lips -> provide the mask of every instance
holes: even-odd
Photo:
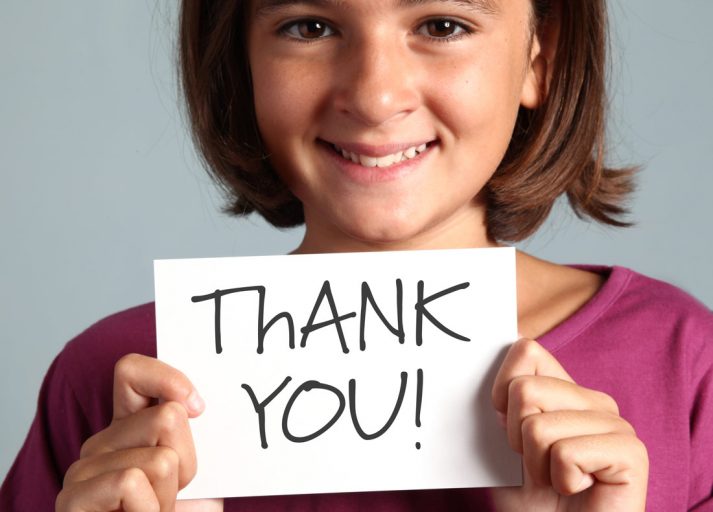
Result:
[[[392,144],[388,144],[377,146],[355,143],[332,142],[322,141],[327,145],[335,152],[347,160],[367,168],[385,168],[414,159],[422,153],[425,152],[434,141],[412,143]]]
[[[427,149],[427,144],[424,143],[417,146],[412,146],[402,151],[398,151],[384,156],[378,157],[360,154],[355,152],[349,151],[333,143],[332,146],[336,152],[340,153],[344,158],[368,168],[378,167],[381,168],[389,167],[395,164],[410,160],[416,157]]]
[[[419,170],[424,168],[423,163],[431,154],[438,144],[438,140],[430,140],[426,142],[399,144],[389,144],[377,146],[354,143],[336,143],[318,139],[318,144],[323,151],[341,172],[340,175],[346,177],[348,181],[363,186],[370,186],[380,183],[400,183],[407,178],[420,175]]]

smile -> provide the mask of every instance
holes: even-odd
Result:
[[[384,168],[413,159],[428,149],[428,144],[421,144],[417,146],[410,147],[402,151],[378,157],[364,155],[349,151],[340,147],[335,144],[331,144],[331,147],[344,158],[368,168]]]

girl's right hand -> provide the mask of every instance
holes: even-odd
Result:
[[[65,476],[63,488],[56,500],[56,512],[148,511],[165,512],[222,512],[223,500],[176,501],[177,491],[188,484],[196,473],[196,456],[188,420],[201,414],[204,408],[202,400],[187,377],[177,370],[156,359],[131,353],[120,359],[115,368],[113,398],[113,421],[107,428],[88,439],[82,446],[79,459],[68,470]],[[158,398],[161,403],[153,405]]]

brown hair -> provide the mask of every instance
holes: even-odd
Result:
[[[561,17],[558,46],[549,90],[540,107],[534,110],[521,108],[508,151],[496,172],[486,186],[488,235],[496,240],[519,241],[534,233],[547,217],[558,197],[565,193],[575,213],[610,225],[627,226],[620,218],[627,210],[621,205],[633,188],[633,169],[615,170],[604,166],[605,152],[607,22],[605,0],[563,0],[556,14],[549,9],[550,0],[534,0],[534,30],[543,25],[552,14]],[[207,167],[229,198],[228,213],[245,215],[255,211],[276,227],[292,227],[304,222],[302,204],[281,181],[265,156],[255,117],[245,38],[247,3],[233,0],[183,0],[181,8],[179,54],[182,85],[194,139]]]

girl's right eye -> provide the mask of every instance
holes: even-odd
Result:
[[[288,23],[281,28],[280,32],[286,36],[294,39],[306,41],[311,40],[315,40],[328,37],[334,34],[334,30],[329,25],[322,21],[314,19],[304,19]]]

